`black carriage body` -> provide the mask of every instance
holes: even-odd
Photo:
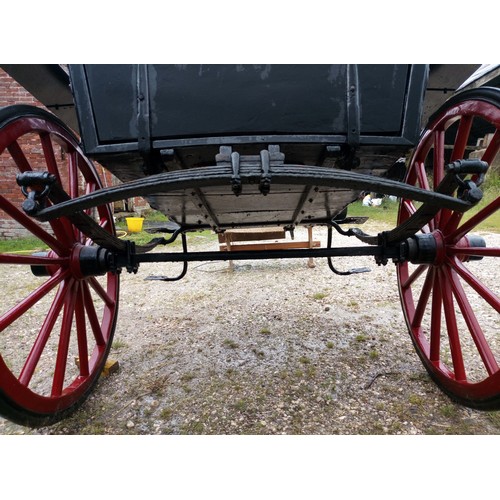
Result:
[[[386,175],[393,164],[415,144],[420,130],[423,97],[429,69],[423,65],[70,65],[70,74],[85,152],[109,169],[123,182],[145,176],[144,159],[152,163],[146,166],[146,174],[214,165],[221,146],[229,146],[242,155],[254,155],[271,145],[278,145],[286,164],[338,167],[376,175]],[[360,194],[358,190],[320,189],[305,209],[303,203],[306,186],[274,186],[264,199],[257,187],[247,187],[237,199],[230,190],[205,186],[194,197],[184,190],[167,196],[155,195],[147,197],[150,204],[181,224],[220,228],[251,225],[287,225],[322,223],[339,213]]]

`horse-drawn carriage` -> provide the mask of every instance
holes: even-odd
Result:
[[[33,285],[24,298],[7,298],[0,320],[0,413],[15,422],[33,426],[54,423],[78,407],[94,387],[109,354],[118,312],[120,271],[137,272],[140,264],[150,262],[183,262],[181,275],[162,280],[181,279],[192,261],[324,257],[334,273],[345,275],[359,273],[366,269],[337,270],[332,259],[339,256],[373,256],[378,264],[395,263],[402,308],[415,349],[432,378],[453,399],[478,409],[500,408],[500,302],[497,283],[490,284],[477,277],[477,266],[497,266],[500,249],[481,228],[495,219],[500,204],[498,196],[484,197],[481,188],[495,176],[491,171],[500,147],[500,91],[491,71],[488,85],[457,92],[439,106],[435,105],[450,88],[429,85],[429,67],[422,65],[69,65],[69,74],[59,67],[4,66],[7,70],[63,119],[36,107],[16,106],[0,109],[0,152],[5,163],[17,169],[17,175],[2,173],[0,212],[40,242],[41,250],[30,254],[1,253],[0,262],[9,273],[13,267],[33,274]],[[292,233],[297,226],[327,226],[329,236],[326,248],[222,252],[188,252],[186,233],[208,228],[220,234],[232,228],[280,226]],[[138,195],[169,217],[164,236],[141,246],[116,237],[111,203]],[[393,229],[373,236],[358,229],[342,229],[347,207],[365,190],[399,197],[398,225]],[[104,187],[90,158],[107,168],[122,182],[116,186]],[[331,247],[332,231],[360,239],[365,245]],[[30,314],[35,307],[47,311],[41,324],[33,325]],[[181,237],[183,252],[168,252],[168,244]],[[11,352],[24,352],[21,362],[9,361]],[[31,158],[32,148],[37,148],[44,161]],[[420,123],[433,110],[422,133]],[[82,143],[70,129],[79,130]]]

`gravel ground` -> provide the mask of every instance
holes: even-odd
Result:
[[[110,357],[119,361],[120,371],[101,379],[95,391],[75,414],[53,426],[34,430],[18,426],[0,418],[0,434],[298,434],[305,435],[370,434],[498,434],[500,430],[500,412],[480,412],[456,405],[430,380],[412,345],[401,313],[394,266],[377,267],[372,258],[338,259],[338,268],[370,266],[372,273],[343,277],[332,274],[325,261],[317,260],[315,269],[302,260],[237,262],[231,273],[226,262],[193,264],[184,280],[173,283],[143,281],[150,274],[176,274],[179,265],[144,264],[137,275],[123,275],[119,319]],[[216,250],[215,239],[193,236],[195,250]],[[334,246],[355,245],[356,241],[337,236]],[[384,228],[368,222],[363,229],[372,233]],[[315,239],[326,240],[326,230],[315,228]],[[500,269],[488,269],[489,276],[500,281]],[[490,235],[498,242],[500,235]]]

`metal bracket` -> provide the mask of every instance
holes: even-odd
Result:
[[[169,282],[178,281],[182,279],[186,275],[188,268],[188,261],[183,261],[183,267],[181,273],[177,276],[172,278],[165,276],[149,276],[144,280],[159,281],[164,281]],[[187,254],[187,243],[186,234],[182,233],[181,235],[183,251],[184,254]],[[175,233],[174,233],[173,237],[166,243],[172,243],[176,238],[180,231]]]
[[[366,267],[358,268],[353,268],[347,271],[340,271],[336,269],[333,265],[332,259],[329,255],[327,258],[328,265],[331,271],[338,275],[346,276],[349,275],[363,273],[367,272],[371,272],[371,269]],[[327,233],[327,248],[331,249],[332,237],[332,226],[328,226]],[[337,231],[340,228],[336,227]],[[343,230],[341,233],[342,234]]]
[[[350,170],[360,165],[360,159],[355,155],[360,143],[360,109],[359,86],[358,69],[357,65],[347,65],[347,91],[346,95],[347,109],[347,148],[343,147],[343,155],[336,160],[336,167],[346,170]]]
[[[151,128],[150,107],[149,85],[148,66],[144,64],[139,64],[137,68],[137,115],[138,137],[138,150],[144,161],[143,170],[146,175],[151,175],[161,173],[165,168],[160,151],[154,150],[152,146]]]
[[[259,183],[259,190],[265,196],[270,192],[271,182],[271,167],[283,165],[285,160],[285,155],[281,153],[279,145],[270,145],[268,148],[260,151],[259,155],[241,155],[237,152],[233,152],[231,146],[221,146],[219,152],[215,158],[217,166],[231,166],[232,170],[231,185],[233,193],[238,197],[242,192],[242,186],[240,172],[242,166],[261,167],[261,177]]]

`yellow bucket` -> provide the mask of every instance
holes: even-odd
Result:
[[[138,217],[128,217],[127,219],[126,217],[127,228],[129,233],[137,233],[142,231],[142,229],[144,218]]]

